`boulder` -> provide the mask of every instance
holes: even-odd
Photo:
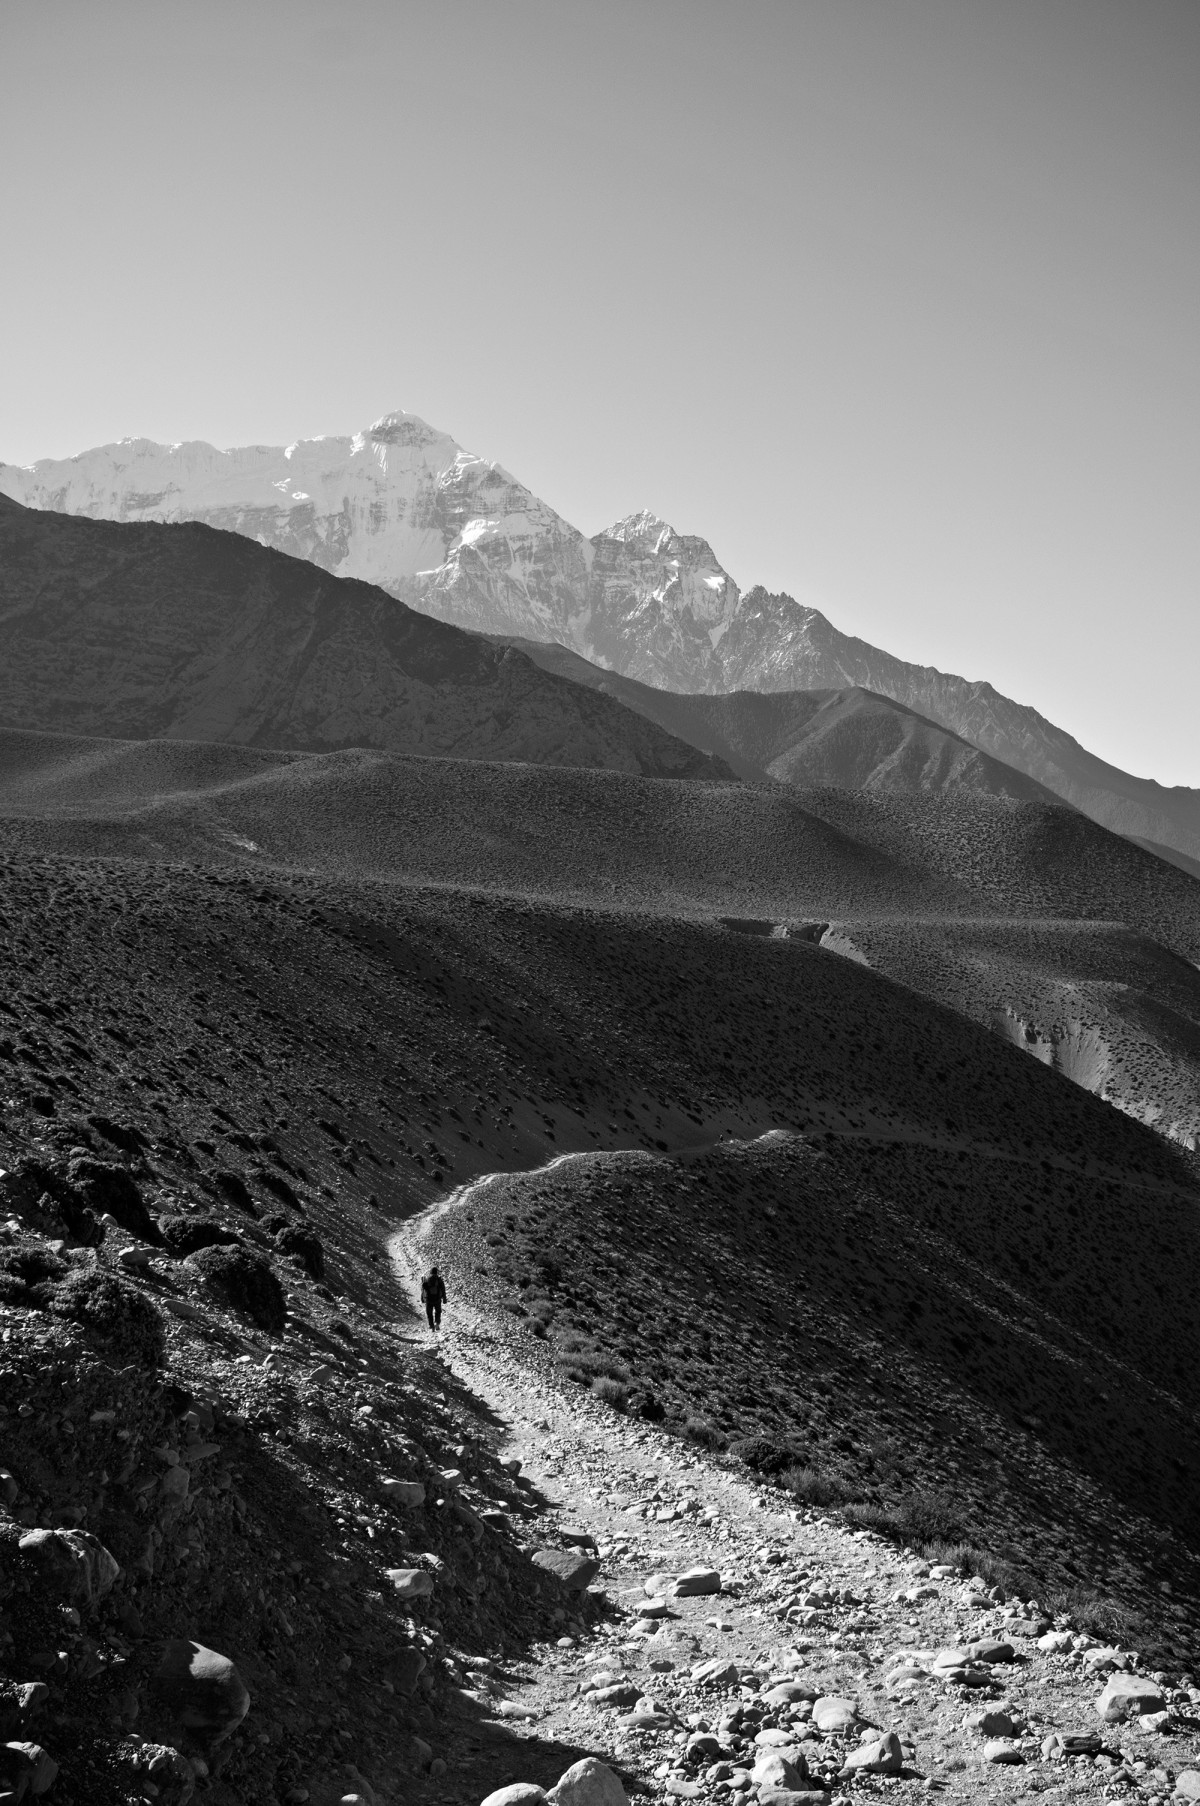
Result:
[[[434,1590],[434,1581],[432,1575],[423,1569],[411,1569],[396,1568],[386,1570],[386,1576],[401,1599],[415,1599],[430,1596]]]
[[[405,1508],[415,1508],[423,1506],[426,1500],[426,1490],[424,1484],[418,1481],[393,1478],[385,1478],[380,1481],[382,1491],[396,1504]]]
[[[411,1695],[428,1664],[423,1652],[408,1646],[397,1652],[390,1665],[389,1677],[397,1693],[406,1696]]]
[[[721,1577],[717,1570],[703,1566],[694,1566],[677,1575],[670,1589],[674,1597],[689,1597],[719,1593],[721,1589]]]
[[[595,1757],[587,1757],[568,1768],[547,1796],[554,1806],[629,1806],[625,1792],[619,1779],[612,1769]]]
[[[711,1762],[719,1760],[725,1752],[719,1739],[710,1732],[697,1731],[689,1735],[686,1746],[686,1755],[688,1760],[697,1763],[701,1761]]]
[[[597,1688],[585,1695],[589,1703],[603,1707],[628,1709],[636,1705],[641,1696],[640,1688],[631,1683],[618,1683]]]
[[[1095,1755],[1104,1747],[1099,1733],[1086,1731],[1050,1732],[1043,1740],[1041,1750],[1043,1757],[1049,1760],[1059,1760],[1079,1755]]]
[[[986,1742],[983,1751],[983,1758],[986,1763],[1001,1765],[1007,1764],[1014,1765],[1022,1763],[1024,1759],[1021,1750],[1015,1743],[1002,1739],[994,1739]]]
[[[644,1593],[652,1599],[664,1596],[672,1586],[675,1578],[669,1574],[657,1573],[648,1577],[643,1586]]]
[[[898,1734],[890,1731],[861,1745],[847,1756],[842,1769],[843,1774],[854,1773],[898,1775],[903,1769],[903,1753]]]
[[[965,1651],[968,1661],[989,1664],[1012,1663],[1015,1659],[1015,1649],[1011,1643],[994,1639],[982,1639],[968,1644]]]
[[[34,1743],[16,1741],[0,1746],[0,1786],[19,1799],[27,1792],[35,1797],[45,1793],[53,1786],[59,1771],[59,1765],[42,1746]]]
[[[487,1795],[480,1806],[545,1806],[547,1796],[542,1788],[532,1783],[518,1782],[500,1788]]]
[[[736,1665],[721,1657],[713,1657],[699,1664],[691,1670],[691,1678],[694,1684],[703,1687],[720,1687],[737,1684],[738,1670]]]
[[[90,1533],[75,1529],[34,1529],[19,1538],[18,1548],[22,1557],[36,1567],[42,1580],[65,1602],[78,1598],[89,1604],[102,1600],[110,1591],[121,1572],[120,1566],[108,1550]]]
[[[1113,1673],[1095,1703],[1096,1711],[1106,1723],[1116,1723],[1128,1718],[1166,1711],[1167,1702],[1159,1684],[1145,1677],[1127,1673]]]
[[[183,1726],[213,1743],[223,1741],[241,1722],[251,1705],[248,1691],[232,1660],[194,1641],[181,1639],[167,1642],[152,1682],[153,1692]]]
[[[1200,1769],[1191,1768],[1181,1771],[1176,1778],[1173,1799],[1178,1802],[1200,1802]]]
[[[751,1772],[752,1783],[757,1787],[777,1790],[800,1791],[807,1777],[807,1766],[803,1754],[796,1747],[787,1757],[780,1750],[766,1750],[759,1755]]]
[[[981,1735],[995,1737],[1012,1737],[1015,1733],[1015,1726],[1009,1714],[1003,1711],[994,1709],[982,1709],[968,1713],[964,1721],[964,1728]]]
[[[822,1696],[813,1703],[812,1722],[817,1729],[825,1733],[844,1734],[852,1729],[858,1718],[857,1701],[841,1696]]]
[[[818,1690],[809,1684],[790,1680],[770,1687],[763,1696],[764,1702],[773,1707],[806,1701],[814,1701],[818,1696]]]
[[[534,1566],[554,1576],[568,1591],[583,1592],[600,1571],[600,1563],[596,1559],[571,1550],[539,1549],[531,1558]]]

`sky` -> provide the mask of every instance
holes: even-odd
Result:
[[[705,539],[739,583],[785,590],[892,654],[992,682],[1135,774],[1200,786],[1200,6],[1185,0],[291,0],[6,0],[0,11],[0,460],[24,463],[132,435],[237,445],[353,431],[402,406],[501,464],[587,533],[644,506]]]

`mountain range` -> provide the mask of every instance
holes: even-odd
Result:
[[[198,521],[239,533],[346,577],[362,578],[429,615],[478,631],[563,646],[596,665],[658,689],[683,692],[866,690],[890,699],[1027,777],[1111,828],[1167,854],[1200,858],[1200,791],[1135,777],[1103,761],[1033,709],[1004,697],[990,685],[912,664],[837,630],[820,611],[757,587],[743,593],[703,538],[680,534],[652,513],[635,513],[589,539],[498,464],[483,460],[413,415],[395,411],[358,434],[220,451],[198,441],[167,446],[135,438],[27,467],[0,464],[0,491],[30,507],[123,521]]]

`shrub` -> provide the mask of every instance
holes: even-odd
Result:
[[[169,1212],[159,1219],[159,1230],[170,1251],[181,1258],[207,1247],[222,1245],[238,1245],[239,1239],[235,1233],[213,1220]]]
[[[79,1156],[70,1162],[67,1171],[68,1183],[77,1197],[99,1215],[109,1214],[129,1233],[145,1241],[158,1242],[158,1232],[134,1179],[125,1168],[113,1162]]]
[[[848,1489],[841,1480],[812,1465],[796,1464],[787,1468],[780,1477],[780,1484],[800,1502],[815,1507],[830,1507],[845,1503]]]
[[[165,1345],[162,1323],[155,1306],[141,1293],[100,1269],[73,1270],[55,1290],[51,1304],[54,1314],[76,1322],[102,1342],[117,1360],[149,1368],[157,1367],[162,1361]]]
[[[59,1278],[67,1270],[64,1261],[40,1240],[21,1238],[13,1244],[0,1250],[0,1273],[22,1288],[32,1288],[45,1281]]]
[[[706,1418],[701,1416],[690,1415],[685,1420],[682,1427],[682,1433],[691,1441],[710,1450],[723,1451],[726,1446],[726,1439],[719,1429]]]
[[[276,1245],[283,1253],[299,1257],[309,1275],[316,1280],[323,1280],[325,1273],[324,1251],[322,1241],[312,1232],[303,1228],[287,1227],[278,1232],[275,1238]]]
[[[756,1472],[766,1477],[776,1476],[797,1462],[797,1451],[764,1436],[758,1435],[740,1439],[730,1444],[730,1452],[739,1460]]]
[[[871,1529],[905,1543],[923,1548],[929,1544],[957,1544],[963,1533],[959,1509],[949,1494],[926,1488],[909,1495],[894,1506],[883,1506],[865,1503],[847,1505],[845,1516],[860,1528]]]
[[[243,1177],[237,1172],[227,1169],[220,1169],[214,1175],[216,1185],[236,1207],[252,1217],[257,1217],[259,1213]]]
[[[660,1423],[666,1418],[666,1408],[654,1393],[648,1393],[638,1401],[637,1407],[638,1415],[647,1422]]]
[[[575,1349],[567,1342],[563,1347],[560,1357],[571,1371],[571,1377],[578,1377],[588,1381],[600,1377],[626,1382],[630,1379],[629,1370],[613,1357],[595,1348]]]
[[[606,1377],[593,1378],[591,1390],[598,1398],[618,1409],[623,1409],[628,1399],[630,1390],[628,1384],[622,1381]]]
[[[241,1247],[209,1246],[189,1256],[189,1262],[200,1272],[206,1283],[239,1311],[268,1333],[281,1333],[287,1320],[283,1288],[268,1263],[259,1256]]]
[[[298,1209],[302,1209],[300,1198],[287,1179],[273,1169],[263,1166],[254,1169],[254,1175],[259,1184],[282,1201]]]

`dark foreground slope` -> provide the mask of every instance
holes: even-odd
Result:
[[[719,758],[749,782],[771,777],[801,788],[823,785],[886,791],[937,791],[956,787],[1024,801],[1056,802],[1055,794],[1031,777],[900,702],[862,688],[758,691],[742,690],[727,694],[683,693],[659,689],[595,665],[561,645],[509,638],[498,642],[517,647],[545,669],[612,696],[690,744]]]
[[[503,1484],[473,1430],[429,1392],[395,1337],[400,1306],[382,1256],[390,1229],[405,1213],[482,1172],[525,1170],[569,1150],[629,1150],[616,1193],[521,1183],[497,1229],[551,1298],[570,1293],[576,1331],[610,1344],[660,1403],[793,1439],[859,1501],[891,1513],[936,1494],[949,1525],[992,1554],[1023,1547],[1042,1588],[1088,1581],[1123,1611],[1149,1614],[1164,1579],[1181,1616],[1138,1633],[1181,1661],[1200,1607],[1196,1515],[1196,1186],[1189,1158],[1013,1047],[867,969],[798,940],[772,940],[693,921],[284,874],[212,872],[138,862],[11,856],[3,867],[2,1165],[29,1175],[4,1193],[17,1218],[5,1272],[6,1394],[59,1421],[51,1444],[9,1422],[15,1510],[24,1524],[60,1522],[79,1510],[127,1569],[119,1638],[149,1726],[156,1637],[192,1634],[243,1661],[267,1744],[242,1742],[222,1799],[248,1799],[264,1773],[290,1775],[332,1761],[323,1715],[381,1762],[411,1719],[404,1704],[330,1677],[344,1648],[365,1665],[437,1631],[464,1650],[519,1644],[542,1607],[509,1598],[521,1564],[511,1532],[474,1541],[445,1517],[396,1522],[374,1490],[381,1472],[465,1463],[485,1504]],[[72,1202],[69,1162],[76,1147],[129,1169],[153,1218],[136,1284],[165,1325],[167,1390],[154,1377],[113,1379],[127,1355],[58,1314],[129,1239],[112,1230],[96,1254]],[[212,1279],[178,1251],[198,1221],[217,1224],[282,1274],[291,1299],[283,1335],[212,1310]],[[210,1405],[229,1483],[202,1481],[192,1518],[170,1515],[154,1439],[186,1441],[187,1400]],[[459,1583],[393,1619],[383,1569],[419,1561],[437,1553]],[[822,1137],[715,1150],[687,1170],[655,1156],[776,1131]],[[326,1280],[305,1278],[287,1256],[301,1230],[324,1244]],[[447,1705],[436,1688],[424,1701],[448,1738]],[[106,1724],[111,1690],[98,1680],[93,1707]],[[343,1347],[328,1381],[306,1377]],[[122,1427],[133,1435],[129,1460],[112,1443]],[[214,1592],[214,1562],[233,1578]]]
[[[413,611],[369,584],[338,578],[238,535],[198,525],[121,524],[28,510],[0,495],[0,720],[11,726],[95,734],[198,739],[280,747],[374,746],[467,759],[512,759],[685,777],[730,775],[714,763],[614,701],[540,670],[521,654]]]

